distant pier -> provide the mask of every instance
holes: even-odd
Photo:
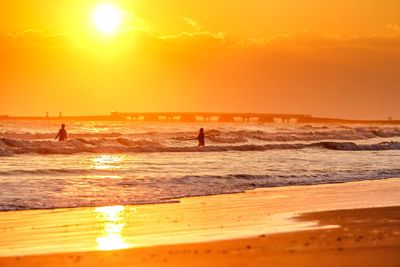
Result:
[[[0,120],[49,120],[66,121],[70,120],[93,121],[120,121],[165,122],[184,122],[188,123],[195,122],[204,122],[257,123],[331,123],[376,124],[391,124],[396,125],[400,124],[400,120],[395,120],[391,118],[387,120],[354,120],[334,118],[330,118],[314,117],[308,114],[290,114],[268,113],[230,113],[208,112],[135,112],[131,113],[127,112],[113,112],[109,115],[99,116],[63,116],[61,112],[56,116],[51,116],[47,112],[44,117],[34,116],[15,117],[6,115],[0,115]]]
[[[202,112],[178,112],[144,113],[124,113],[115,112],[111,113],[111,118],[118,120],[124,120],[160,122],[164,121],[171,122],[175,121],[180,122],[263,122],[267,123],[276,122],[293,122],[304,121],[312,117],[311,115],[297,114],[276,114],[254,113],[224,113]]]

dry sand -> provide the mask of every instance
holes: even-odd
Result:
[[[180,203],[157,205],[70,209],[39,211],[5,212],[0,213],[0,260],[0,266],[189,266],[400,266],[400,179],[379,180],[344,184],[264,189],[238,194],[182,199]],[[294,220],[289,218],[299,213],[306,213]],[[100,251],[96,250],[129,248],[124,250]],[[380,207],[367,209],[363,207]]]

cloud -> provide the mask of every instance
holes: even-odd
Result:
[[[7,35],[7,43],[14,46],[26,47],[43,46],[55,47],[68,45],[69,39],[67,35],[63,34],[53,33],[55,34],[48,34],[40,30],[33,29],[30,29]]]
[[[27,30],[6,35],[0,35],[0,53],[5,54],[12,52],[12,54],[18,53],[19,49],[24,49],[28,52],[31,49],[40,49],[44,54],[50,48],[62,51],[66,49],[78,54],[80,50],[96,54],[98,50],[108,46],[108,51],[114,51],[117,53],[121,49],[121,53],[130,53],[129,51],[136,53],[140,51],[148,55],[152,53],[160,53],[174,55],[181,53],[189,53],[193,55],[198,55],[202,57],[204,53],[208,53],[213,50],[226,48],[226,44],[225,33],[221,32],[201,31],[194,31],[180,32],[176,34],[167,35],[157,34],[147,30],[139,29],[131,29],[123,32],[114,38],[112,43],[107,44],[99,43],[98,47],[95,42],[91,42],[93,49],[88,50],[88,44],[79,40],[75,40],[70,36],[62,34],[49,34],[41,30],[29,29]]]
[[[315,54],[325,54],[336,52],[342,52],[344,56],[350,56],[350,52],[355,53],[368,53],[371,51],[382,54],[400,54],[400,33],[352,36],[328,35],[324,35],[306,31],[287,33],[274,36],[270,38],[263,37],[251,38],[237,41],[229,38],[226,33],[220,31],[215,32],[204,29],[198,22],[187,16],[182,19],[194,29],[191,31],[185,31],[167,35],[157,34],[148,30],[138,29],[134,29],[128,30],[116,38],[116,43],[121,43],[129,50],[143,49],[143,51],[151,52],[151,50],[168,52],[168,51],[197,53],[201,56],[212,51],[217,51],[222,54],[251,54],[255,56],[260,55],[279,53],[286,53],[302,55]],[[6,35],[7,36],[0,36],[0,46],[25,47],[76,47],[77,42],[65,34],[49,33],[39,30],[29,29],[24,31]],[[391,24],[389,28],[398,29],[397,24]]]
[[[373,35],[355,36],[323,35],[306,31],[302,31],[274,36],[273,38],[251,38],[239,41],[234,46],[239,49],[255,49],[275,51],[286,51],[303,53],[306,52],[311,52],[315,53],[319,51],[340,50],[357,50],[394,51],[400,52],[400,34]]]
[[[213,32],[205,29],[200,23],[193,19],[189,17],[182,17],[183,21],[188,25],[191,26],[192,30],[180,32],[176,34],[166,35],[160,35],[156,36],[157,39],[165,42],[170,48],[179,49],[195,49],[202,49],[218,48],[222,47],[226,45],[226,34],[220,31],[218,32]]]
[[[203,26],[193,19],[188,17],[184,17],[181,19],[183,19],[185,23],[192,27],[197,31],[201,31],[205,28]]]
[[[183,32],[173,35],[169,35],[161,36],[157,37],[162,40],[181,45],[189,44],[194,45],[204,46],[215,45],[215,44],[220,45],[225,43],[225,36],[226,34],[222,32],[213,32],[205,31],[203,32]]]

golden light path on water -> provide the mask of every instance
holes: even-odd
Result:
[[[119,155],[101,155],[95,157],[91,160],[93,163],[93,168],[97,170],[112,170],[119,169],[121,168],[120,163],[123,161],[124,157],[125,156]]]
[[[122,168],[121,164],[125,157],[122,155],[101,155],[93,158],[91,160],[92,169],[97,170],[117,170]],[[110,178],[117,179],[122,178],[121,176],[117,175],[97,175],[93,176],[87,176],[87,178]]]
[[[94,209],[97,214],[98,212],[97,217],[99,224],[102,228],[102,235],[96,239],[98,246],[98,250],[114,250],[125,249],[133,246],[126,243],[124,237],[123,232],[126,225],[127,221],[128,214],[125,206],[112,206],[108,207],[99,207]],[[128,212],[135,212],[132,209]]]
[[[114,250],[125,249],[133,246],[127,244],[124,238],[123,231],[126,225],[130,213],[135,212],[135,209],[130,209],[128,213],[126,206],[110,206],[106,207],[98,207],[93,210],[97,214],[96,218],[101,229],[101,236],[97,237],[96,240],[98,246],[98,250]],[[114,170],[121,169],[121,163],[125,156],[117,155],[102,155],[93,158],[91,160],[93,164],[93,169],[100,170]],[[123,177],[116,175],[97,175],[87,178],[112,178],[117,179]]]

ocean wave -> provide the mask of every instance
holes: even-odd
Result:
[[[375,138],[385,138],[400,137],[400,127],[386,127],[362,126],[358,127],[338,126],[322,126],[305,125],[298,127],[282,127],[275,129],[271,132],[259,130],[253,130],[211,129],[205,133],[213,143],[222,144],[250,143],[253,141],[278,142],[282,142],[309,141],[307,142],[332,140],[347,141],[365,140]],[[121,138],[120,141],[139,139],[172,140],[183,141],[197,137],[195,132],[176,131],[172,130],[169,132],[162,132],[152,131],[133,133],[122,133],[118,132],[102,133],[69,133],[70,139],[81,139],[89,142],[89,139],[100,139]],[[1,131],[0,137],[7,139],[23,140],[28,141],[51,140],[55,137],[55,133],[32,133],[28,132],[22,133],[18,133],[7,131]]]
[[[92,189],[76,194],[72,199],[68,192],[59,194],[60,188],[65,188],[66,183],[70,184],[72,179],[54,179],[47,182],[46,190],[26,191],[24,195],[3,199],[0,203],[0,211],[44,209],[84,207],[147,204],[177,202],[180,198],[224,194],[238,193],[259,188],[265,188],[289,186],[309,185],[341,183],[354,181],[386,179],[400,175],[400,170],[393,170],[389,173],[379,174],[379,169],[368,177],[350,171],[344,174],[335,174],[325,175],[319,174],[307,175],[303,174],[273,175],[232,174],[222,175],[191,175],[163,178],[152,177],[145,179],[128,178],[120,179],[101,179],[95,180],[91,179],[83,180],[78,177],[80,185]],[[101,189],[101,194],[96,193]]]
[[[127,153],[131,152],[135,153],[158,152],[214,152],[237,151],[258,151],[299,149],[314,148],[347,151],[369,151],[392,150],[400,150],[400,142],[382,142],[374,144],[359,144],[352,142],[325,142],[303,143],[281,143],[257,145],[255,144],[229,145],[212,145],[204,147],[186,146],[166,146],[154,140],[135,140],[124,138],[108,139],[104,138],[100,139],[75,139],[64,142],[44,141],[31,141],[0,138],[0,156],[6,156],[31,153],[42,154],[66,154],[89,153]]]
[[[10,170],[0,171],[0,176],[6,176],[25,175],[30,176],[41,175],[39,176],[46,175],[77,175],[81,176],[81,175],[104,176],[115,176],[119,174],[124,174],[127,172],[123,170],[107,169],[69,169],[59,168],[61,169],[53,168],[48,169],[27,169],[23,170],[15,169]]]
[[[227,135],[238,136],[246,138],[272,142],[275,141],[285,142],[292,141],[310,141],[333,140],[365,140],[375,138],[381,138],[400,137],[400,128],[394,127],[381,128],[361,127],[357,127],[353,128],[343,129],[336,128],[338,129],[318,130],[314,128],[310,128],[304,131],[287,131],[271,132],[271,133],[260,131],[242,131],[232,132]]]

